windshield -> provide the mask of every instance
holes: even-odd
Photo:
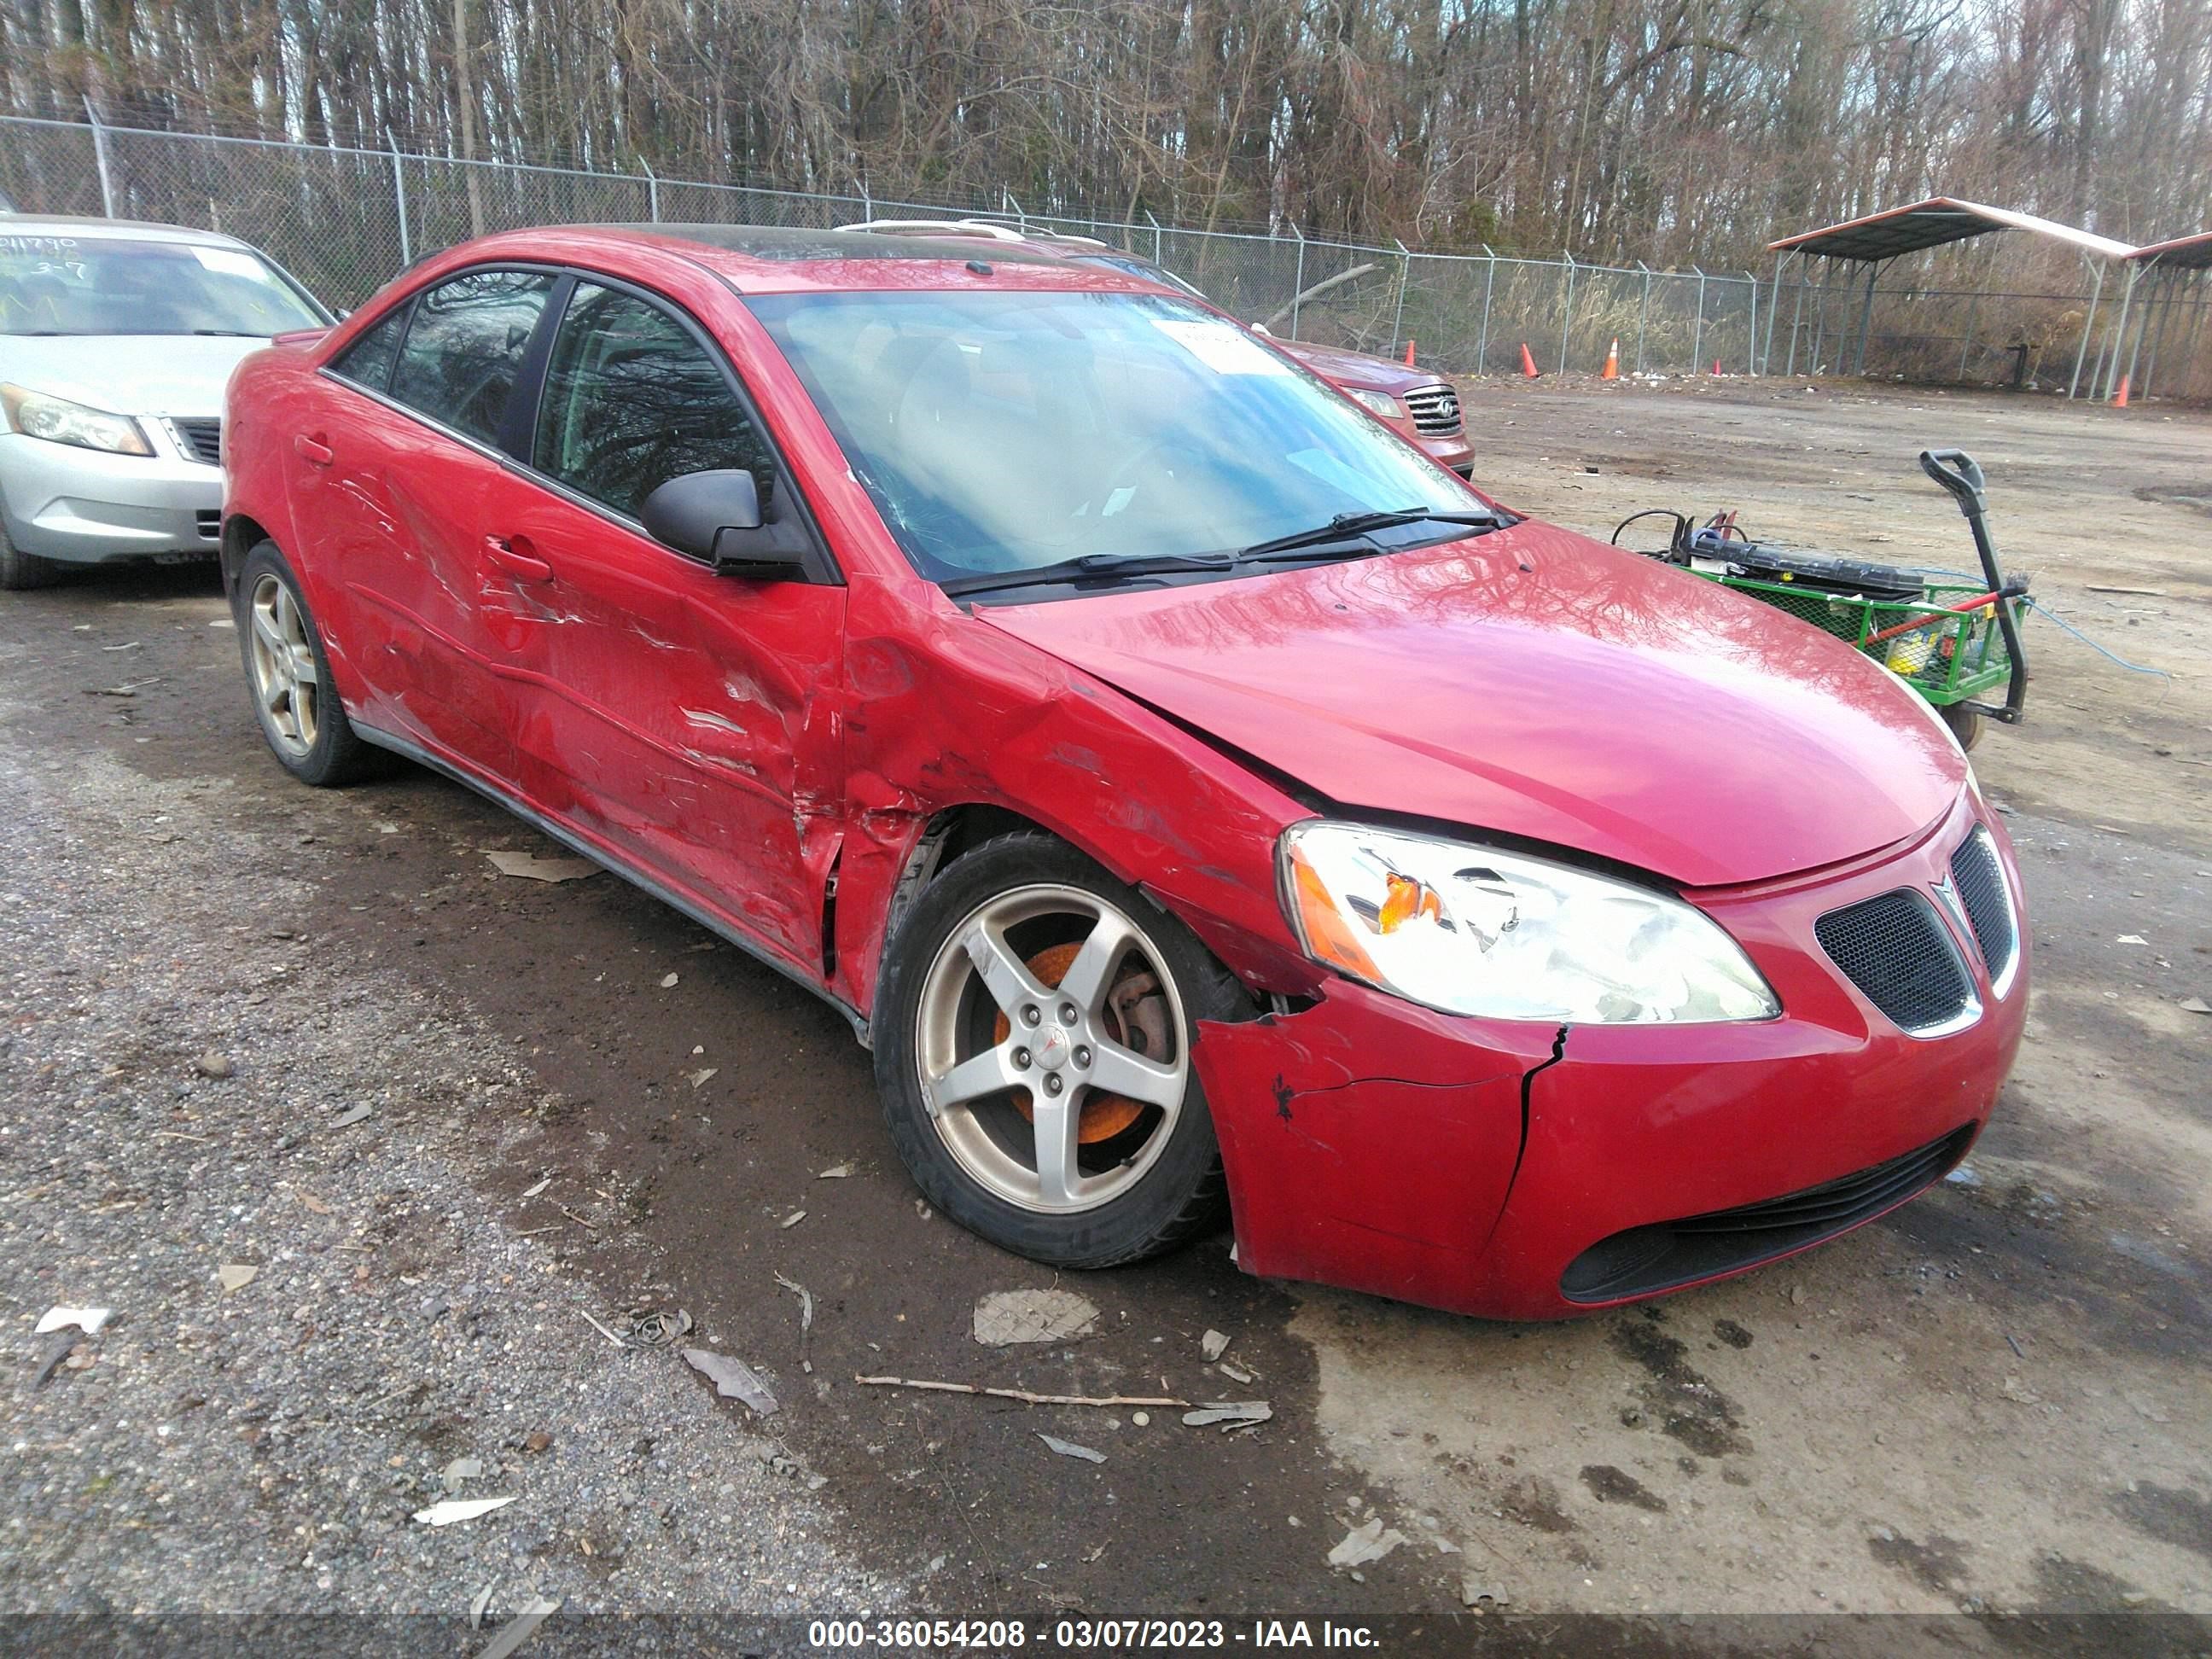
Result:
[[[1036,570],[1075,560],[1217,556],[1328,525],[1336,517],[1416,509],[1462,514],[1487,511],[1472,490],[1233,324],[1176,297],[1136,293],[995,292],[761,295],[750,302],[810,390],[861,483],[919,571],[940,582]],[[1375,532],[1381,544],[1395,545],[1468,532],[1428,522]]]
[[[235,335],[259,337],[293,329],[319,327],[329,321],[264,258],[245,249],[163,241],[0,233],[0,333],[53,335]]]

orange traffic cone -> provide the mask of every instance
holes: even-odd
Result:
[[[1619,352],[1619,342],[1616,336],[1612,341],[1601,374],[1601,380],[1616,380],[1620,374]]]
[[[1525,379],[1532,380],[1539,378],[1539,373],[1528,344],[1524,342],[1521,345],[1522,371]]]
[[[1415,367],[1415,339],[1409,336],[1407,344],[1403,365],[1410,368]]]
[[[2112,400],[2112,407],[2124,409],[2128,406],[2130,376],[2124,373],[2116,392]]]

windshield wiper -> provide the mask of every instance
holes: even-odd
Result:
[[[268,337],[256,331],[222,329],[201,328],[191,331],[193,335],[201,337],[264,338]]]
[[[1085,555],[1042,566],[998,573],[982,573],[951,579],[939,583],[944,592],[951,595],[987,590],[1031,586],[1113,576],[1137,576],[1233,568],[1238,556],[1227,553],[1180,554],[1101,553]]]
[[[1241,561],[1353,540],[1378,530],[1428,521],[1493,529],[1500,527],[1503,522],[1494,513],[1439,511],[1421,507],[1397,510],[1338,514],[1326,524],[1251,544],[1240,550],[1236,556]]]

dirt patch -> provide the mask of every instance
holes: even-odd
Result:
[[[1669,1507],[1666,1500],[1656,1496],[1635,1478],[1611,1464],[1585,1466],[1579,1473],[1583,1483],[1600,1502],[1631,1504],[1652,1513],[1666,1513]]]

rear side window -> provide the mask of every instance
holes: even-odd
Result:
[[[554,283],[550,275],[516,271],[477,271],[443,283],[418,296],[393,374],[390,395],[435,421],[488,442],[495,441],[527,347]]]
[[[671,313],[634,295],[580,281],[574,289],[553,344],[542,397],[533,462],[538,469],[596,501],[635,519],[652,490],[671,478],[708,469],[743,469],[753,471],[765,507],[775,474],[764,446],[714,356]]]
[[[404,335],[410,306],[403,304],[367,331],[331,364],[331,372],[353,383],[381,392],[389,391],[392,370]]]

